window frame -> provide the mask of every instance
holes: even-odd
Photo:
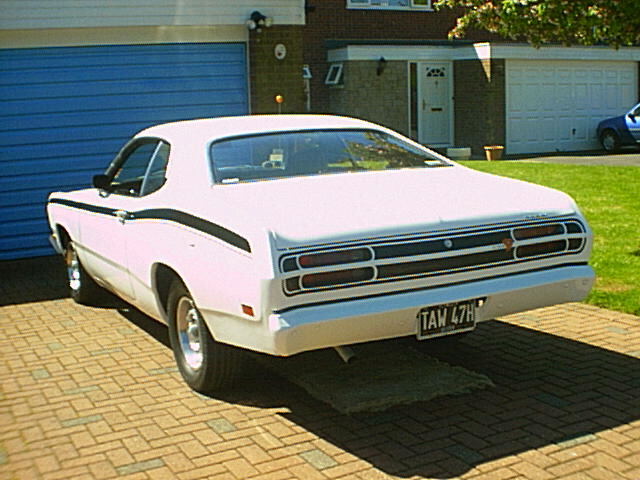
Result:
[[[337,85],[341,84],[343,73],[343,62],[337,62],[335,63],[331,63],[328,70],[324,81],[325,85]],[[332,73],[335,69],[335,76],[332,81]]]
[[[261,181],[269,181],[284,178],[292,178],[300,176],[312,176],[317,174],[299,174],[247,179],[222,178],[216,168],[215,164],[217,160],[213,150],[218,145],[226,142],[246,139],[249,140],[262,137],[296,135],[304,135],[320,133],[328,134],[343,133],[372,133],[386,135],[397,142],[401,142],[407,146],[420,151],[426,157],[430,157],[431,161],[440,163],[439,167],[452,166],[456,164],[450,160],[443,158],[435,152],[424,146],[412,140],[396,134],[387,132],[373,128],[360,127],[348,128],[339,127],[335,128],[325,127],[327,128],[317,128],[293,130],[280,130],[246,134],[235,135],[219,138],[212,141],[207,144],[207,161],[210,174],[210,181],[212,186],[234,185],[239,183],[243,183]],[[402,167],[405,168],[434,168],[435,164],[430,166],[410,167]],[[398,168],[389,168],[381,171],[385,171],[398,170]],[[376,170],[367,170],[371,172]]]
[[[162,144],[166,144],[169,150],[167,155],[170,159],[171,145],[165,139],[154,137],[138,137],[131,140],[125,144],[107,168],[105,174],[109,180],[110,187],[108,190],[109,194],[121,195],[134,198],[142,198],[142,188],[150,171],[150,167],[158,152]],[[112,183],[118,173],[123,165],[138,148],[150,144],[156,144],[147,162],[144,173],[137,192],[126,192],[113,188]],[[145,196],[159,190],[159,188],[151,192],[148,192]],[[165,179],[166,177],[166,168],[165,170]]]
[[[354,0],[347,0],[346,9],[369,10],[385,10],[408,11],[427,11],[431,12],[434,11],[432,5],[432,0],[428,0],[426,5],[415,4],[416,0],[406,0],[409,5],[389,5],[388,2],[393,0],[362,0],[358,1]],[[381,4],[372,4],[372,2],[378,2]],[[388,5],[382,5],[385,1]]]

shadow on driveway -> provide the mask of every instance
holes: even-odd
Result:
[[[250,363],[249,371],[233,391],[217,394],[212,397],[229,403],[265,408],[286,408],[289,412],[277,414],[389,474],[408,478],[414,476],[449,478],[461,475],[476,466],[490,461],[545,447],[556,450],[593,441],[597,433],[640,419],[640,360],[583,343],[497,321],[482,323],[474,333],[458,343],[441,348],[405,339],[397,339],[398,348],[415,347],[445,362],[487,375],[496,386],[465,395],[440,397],[430,401],[395,407],[384,412],[344,415],[310,396],[303,390],[276,375],[277,361],[271,369],[268,359]],[[128,320],[165,345],[169,345],[166,327],[134,310],[119,310]],[[357,361],[376,361],[362,358]],[[297,361],[295,356],[286,361]]]
[[[640,419],[640,360],[587,344],[498,321],[491,321],[479,325],[475,332],[458,343],[444,348],[407,339],[397,340],[398,348],[416,347],[446,362],[484,374],[493,381],[495,387],[458,396],[445,396],[430,401],[395,407],[384,412],[343,415],[277,375],[267,362],[251,362],[246,375],[235,390],[215,395],[216,399],[233,404],[265,408],[277,408],[280,416],[386,473],[406,478],[413,476],[449,478],[461,475],[478,465],[536,449],[549,453],[569,447],[598,441],[596,434]],[[47,258],[39,261],[5,262],[0,265],[0,274],[3,278],[2,301],[6,303],[26,303],[66,297],[66,284],[61,261]],[[117,308],[122,317],[155,340],[168,347],[167,327],[121,303],[110,307]],[[583,325],[568,310],[564,321]],[[286,360],[296,362],[296,356]],[[362,358],[358,361],[376,361]]]

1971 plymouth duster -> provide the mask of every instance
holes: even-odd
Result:
[[[548,188],[478,172],[462,166],[384,127],[355,119],[330,116],[281,115],[204,119],[160,125],[142,131],[124,146],[105,172],[93,178],[93,188],[50,195],[47,206],[53,245],[65,258],[71,295],[77,302],[91,302],[105,288],[154,318],[168,324],[171,343],[180,372],[190,387],[201,392],[223,387],[240,371],[243,349],[281,356],[334,346],[341,354],[349,344],[405,336],[426,340],[471,331],[480,322],[502,315],[585,298],[595,277],[588,263],[592,233],[572,198]]]

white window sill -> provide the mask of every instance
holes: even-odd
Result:
[[[400,11],[423,12],[432,12],[435,10],[431,7],[421,7],[399,6],[392,6],[364,5],[360,6],[352,5],[347,7],[347,9],[362,10],[389,10]]]

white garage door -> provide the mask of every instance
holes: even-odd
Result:
[[[638,97],[637,62],[507,60],[506,65],[506,147],[509,154],[563,151],[573,151],[599,148],[595,132],[598,122],[608,117],[621,115],[636,103]]]

